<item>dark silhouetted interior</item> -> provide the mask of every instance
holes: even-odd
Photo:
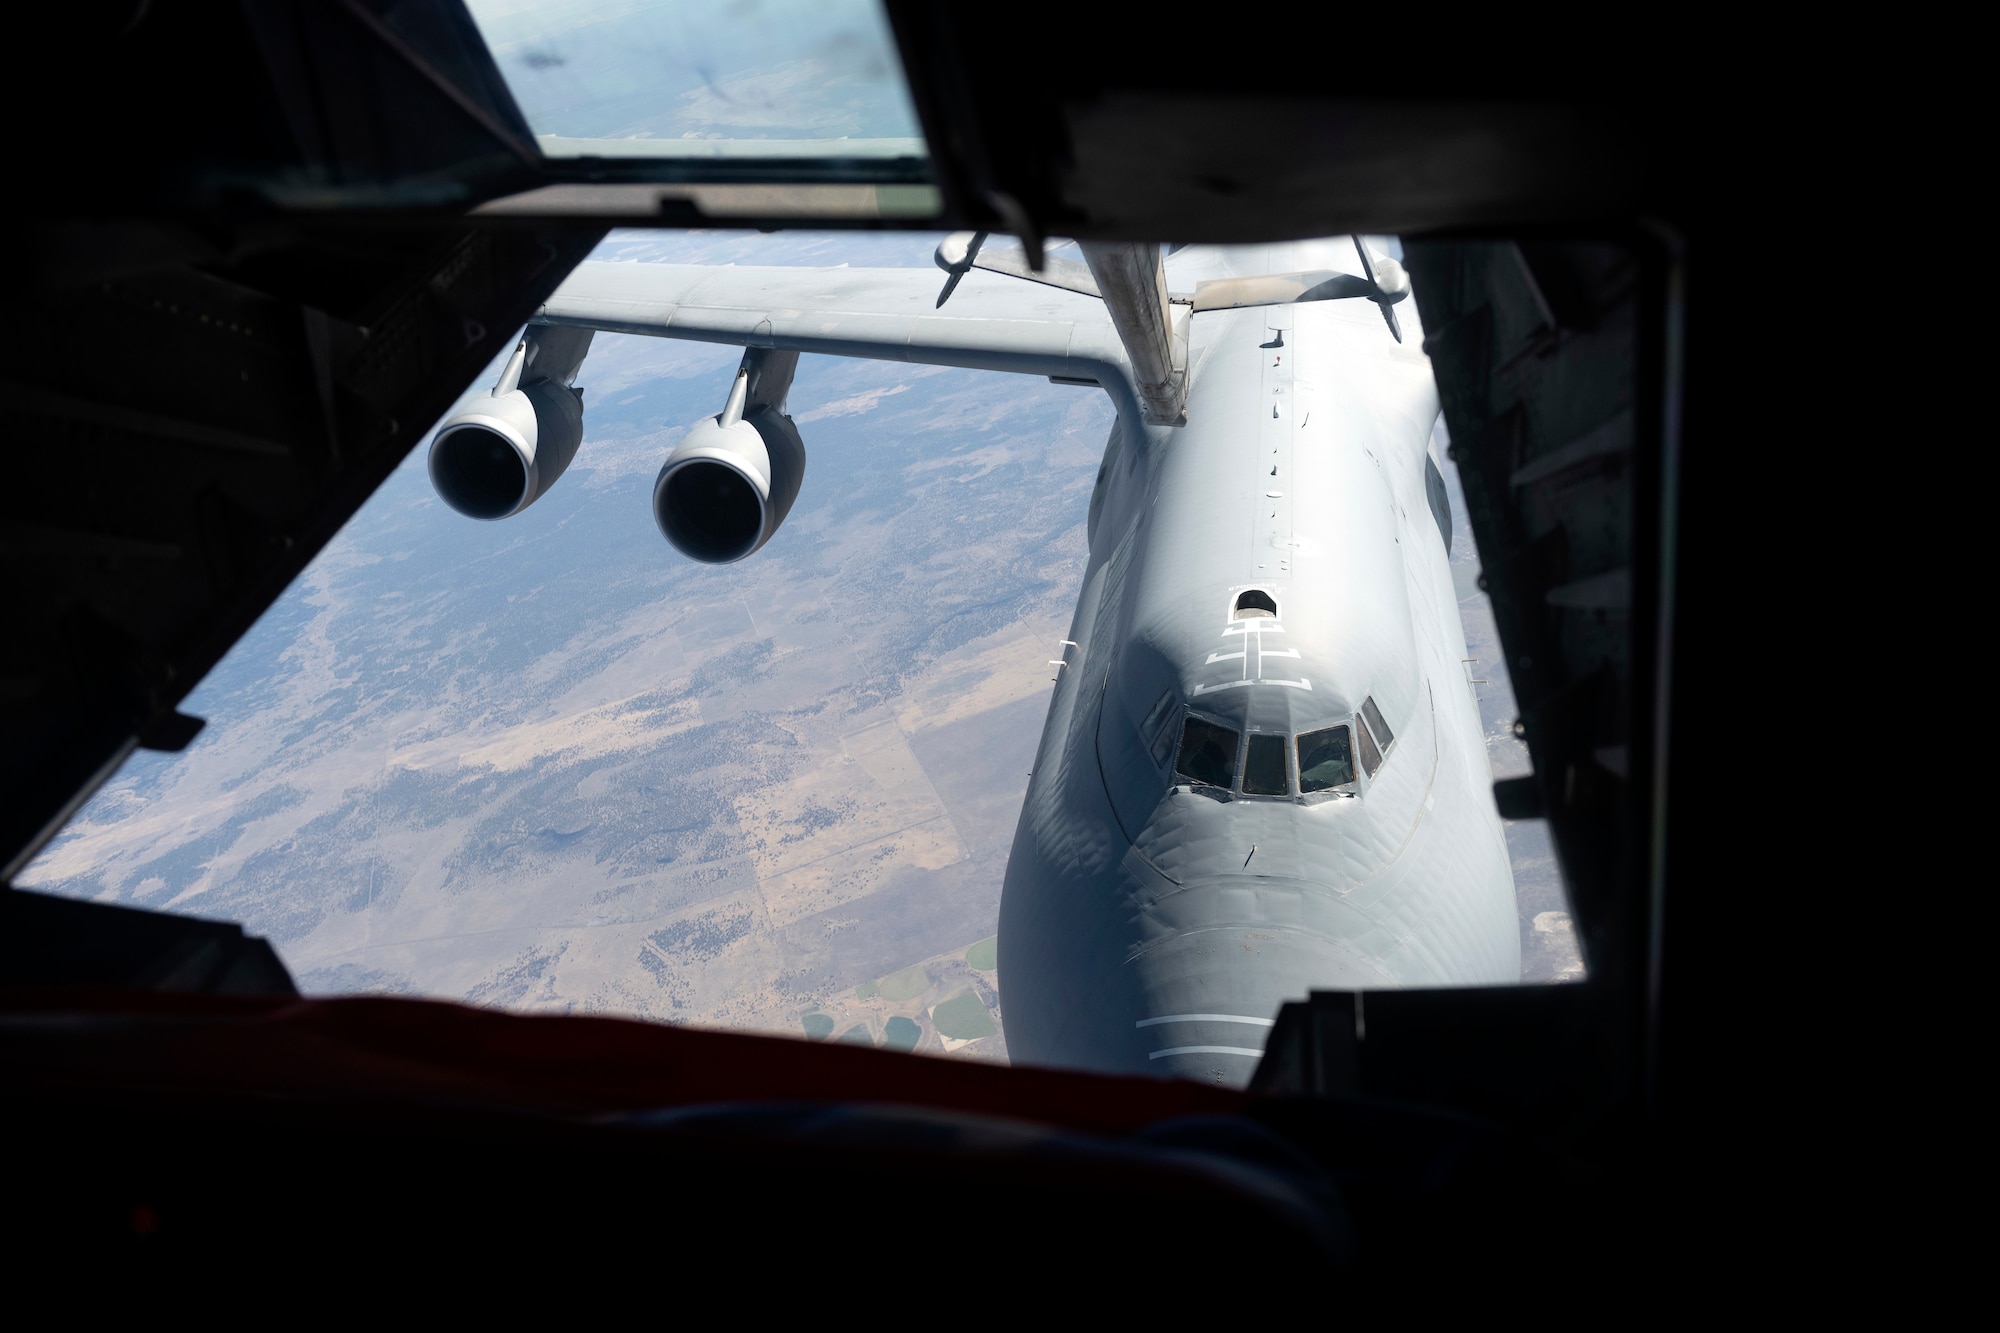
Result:
[[[296,996],[296,987],[286,967],[266,940],[248,935],[235,923],[200,920],[109,904],[87,902],[14,889],[0,895],[0,990],[12,991],[51,986],[99,986],[161,993]]]
[[[458,512],[478,519],[498,519],[513,513],[523,501],[528,483],[527,468],[511,443],[495,432],[475,425],[453,431],[436,442],[431,462],[432,476],[443,498]]]
[[[753,487],[741,474],[721,463],[697,461],[678,466],[665,480],[658,500],[660,523],[679,549],[694,559],[715,563],[738,559],[754,547],[762,530],[763,508]]]
[[[280,1274],[289,1296],[439,1285],[473,1306],[670,1262],[711,1289],[826,1309],[812,1239],[771,1242],[789,1219],[922,1217],[942,1198],[974,1200],[980,1253],[1041,1309],[1123,1273],[1122,1303],[1243,1299],[1163,1252],[1358,1316],[1410,1292],[1509,1293],[1538,1273],[1615,1294],[1582,1307],[1597,1318],[1734,1282],[1746,1218],[1787,1236],[1769,1128],[1823,1124],[1853,1078],[1760,1079],[1772,1032],[1820,1002],[1846,1032],[1854,1002],[1744,982],[1737,960],[1803,958],[1794,917],[1747,913],[1742,931],[1714,929],[1710,902],[1743,897],[1794,844],[1768,800],[1785,779],[1717,783],[1702,731],[1768,646],[1757,584],[1803,480],[1867,451],[1825,449],[1753,467],[1744,445],[1815,409],[1851,429],[1868,373],[1830,384],[1801,283],[1847,301],[1806,249],[1868,198],[1852,152],[1851,96],[1795,93],[1784,37],[1655,22],[1644,38],[1524,15],[1416,25],[1341,61],[1339,76],[1189,45],[1154,6],[1077,7],[1050,25],[914,0],[884,0],[930,159],[545,158],[462,0],[282,0],[217,6],[131,1],[36,8],[32,76],[0,84],[11,123],[60,128],[20,137],[1,225],[15,266],[0,324],[14,441],[0,507],[0,859],[0,1124],[17,1164],[1,1236],[27,1272],[84,1268],[68,1289],[202,1312]],[[1232,244],[1397,233],[1444,413],[1455,489],[1499,637],[1478,675],[1507,674],[1530,770],[1493,786],[1504,819],[1544,819],[1588,968],[1579,984],[1367,992],[1320,991],[1279,1011],[1249,1096],[1171,1080],[1110,1078],[566,1015],[525,1018],[409,1000],[300,1001],[271,946],[223,922],[24,894],[11,881],[134,747],[184,748],[200,724],[176,708],[496,359],[613,224],[670,228],[987,230],[1021,237]],[[1390,738],[1357,720],[1298,738],[1302,789],[1337,785]],[[1204,795],[1227,800],[1237,736],[1195,721],[1177,739]],[[1859,1196],[1903,1139],[1857,1132],[1822,1174]],[[1351,14],[1287,13],[1287,50],[1357,52]],[[981,1277],[898,1254],[870,1271],[882,1289]],[[936,214],[875,212],[889,186],[937,190]],[[1133,1021],[1136,995],[1077,993],[1077,1014]],[[872,975],[880,962],[852,955],[801,991]],[[301,860],[282,869],[335,901],[343,890]],[[1426,471],[1426,499],[1449,542],[1443,476]],[[554,1190],[580,1226],[535,1226]],[[1170,857],[1147,913],[1175,910]],[[1856,366],[1893,354],[1894,339],[1857,343]],[[535,484],[556,472],[545,423]],[[1354,1249],[1314,1239],[1352,1224]],[[780,474],[767,525],[791,502]]]

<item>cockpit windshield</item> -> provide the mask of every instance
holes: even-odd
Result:
[[[1242,788],[1246,794],[1283,796],[1289,794],[1289,779],[1285,736],[1281,734],[1252,734],[1249,738]]]
[[[1370,696],[1364,700],[1361,710],[1364,721],[1382,750],[1385,754],[1393,743],[1394,735],[1374,699]]]
[[[1167,749],[1171,745],[1173,737],[1168,722],[1173,710],[1176,699],[1175,692],[1170,688],[1163,692],[1150,711],[1142,726],[1142,735],[1156,767],[1165,762]]]
[[[1357,736],[1361,762],[1371,780],[1382,765],[1383,759],[1381,751],[1365,725],[1357,725]]]
[[[1348,726],[1342,725],[1300,735],[1297,742],[1301,793],[1309,793],[1327,790],[1354,783],[1355,775]]]
[[[1231,786],[1236,762],[1238,734],[1235,730],[1189,714],[1185,721],[1176,772],[1196,783],[1226,789]]]

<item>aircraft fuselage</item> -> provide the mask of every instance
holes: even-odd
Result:
[[[1199,314],[1191,323],[1186,426],[1142,427],[1120,418],[1092,501],[1090,558],[1007,871],[999,924],[999,970],[1010,1056],[1017,1061],[1246,1083],[1280,1004],[1314,990],[1510,984],[1520,975],[1515,896],[1448,566],[1442,491],[1428,447],[1439,406],[1428,363],[1415,346],[1397,346],[1368,302],[1342,301]]]

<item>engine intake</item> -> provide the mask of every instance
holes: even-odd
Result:
[[[529,329],[492,391],[445,421],[436,431],[427,462],[436,493],[456,512],[475,519],[496,520],[519,513],[548,491],[573,460],[582,438],[582,391],[572,386],[593,338],[591,330],[541,327]]]
[[[671,453],[656,478],[653,501],[655,519],[663,535],[681,553],[704,563],[729,563],[748,557],[770,540],[790,511],[803,481],[805,450],[795,423],[784,410],[799,354],[751,348],[744,356],[721,414],[696,424]]]

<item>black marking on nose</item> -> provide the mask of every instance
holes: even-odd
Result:
[[[1263,348],[1268,349],[1280,348],[1284,347],[1283,329],[1274,329],[1274,340],[1259,345]]]
[[[1279,411],[1277,406],[1274,402],[1273,411],[1273,419],[1277,419],[1279,416]]]
[[[1242,868],[1247,868],[1257,849],[1257,845],[1253,843],[1249,853],[1246,858]]]

